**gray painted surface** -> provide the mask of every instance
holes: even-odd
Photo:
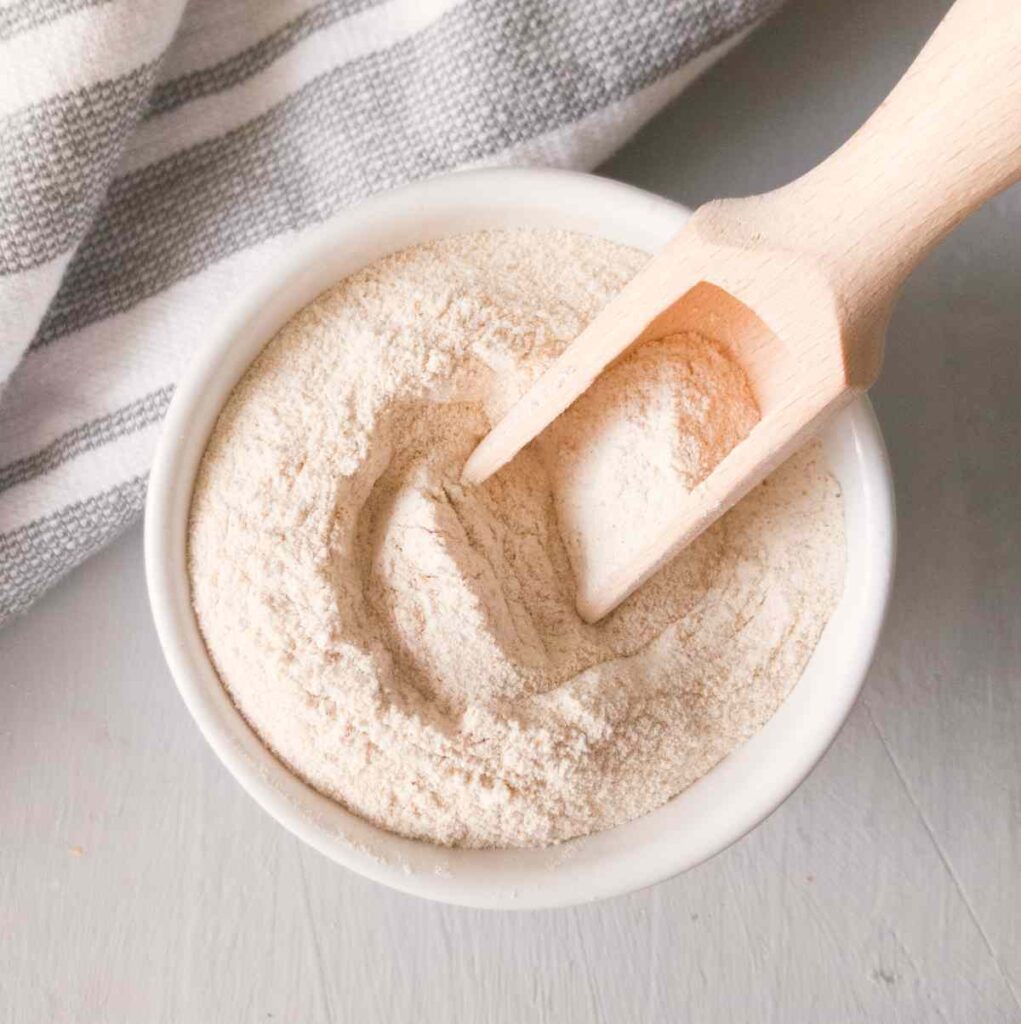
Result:
[[[804,786],[756,832],[707,865],[646,892],[578,910],[498,915],[432,906],[361,881],[304,848],[258,810],[208,752],[171,685],[146,610],[138,529],[82,568],[0,636],[0,1021],[362,1020],[475,1021],[1021,1021],[1021,544],[1021,344],[1021,193],[1014,191],[983,212],[933,255],[911,280],[892,323],[886,373],[874,396],[893,456],[901,518],[899,571],[889,624],[862,700],[828,756]],[[805,169],[842,139],[889,87],[946,5],[936,0],[799,0],[645,130],[605,171],[694,205],[716,193],[762,191]]]

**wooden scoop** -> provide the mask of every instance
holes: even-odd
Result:
[[[678,235],[605,308],[482,441],[463,467],[464,482],[479,484],[506,463],[590,386],[601,371],[633,343],[691,329],[719,341],[744,368],[760,410],[761,420],[691,493],[668,528],[649,535],[637,556],[591,593],[578,592],[578,612],[589,623],[603,617],[738,501],[853,396],[872,386],[880,370],[886,326],[899,287],[916,264],[958,223],[988,199],[1021,178],[1021,0],[958,0],[898,85],[867,122],[840,150],[792,184],[761,196],[710,202],[698,209]]]

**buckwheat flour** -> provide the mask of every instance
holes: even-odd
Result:
[[[465,458],[490,424],[646,260],[643,254],[584,236],[550,230],[476,233],[416,247],[380,261],[322,295],[281,330],[242,380],[221,415],[200,468],[191,509],[189,564],[195,610],[214,665],[240,711],[277,756],[317,789],[386,829],[444,844],[474,847],[546,845],[617,824],[655,808],[694,781],[768,720],[799,677],[841,592],[844,566],[842,503],[816,444],[805,448],[604,621],[587,626],[573,610],[576,579],[598,582],[754,424],[758,413],[741,371],[709,340],[687,334],[643,346],[614,365],[545,437],[479,489],[464,489],[458,481]]]

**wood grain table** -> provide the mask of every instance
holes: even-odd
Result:
[[[701,868],[642,893],[579,909],[504,915],[446,908],[389,892],[342,870],[300,844],[263,814],[222,769],[193,727],[164,667],[147,611],[138,528],[77,573],[0,635],[0,1022],[413,1021],[420,1022],[843,1021],[1021,1022],[1021,192],[1003,196],[940,248],[911,279],[891,326],[887,369],[875,399],[894,462],[900,518],[900,562],[889,624],[861,700],[826,759],[794,796],[753,834]],[[714,195],[764,191],[809,167],[853,130],[890,86],[947,6],[937,0],[803,0],[792,5],[648,127],[604,171],[694,205]]]

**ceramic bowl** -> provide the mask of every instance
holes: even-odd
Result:
[[[796,688],[767,725],[695,784],[657,810],[627,824],[548,849],[492,851],[451,850],[389,834],[350,813],[297,778],[262,745],[224,691],[206,653],[191,606],[186,568],[186,529],[194,477],[207,440],[226,397],[263,346],[290,317],[333,283],[393,250],[449,234],[487,228],[534,226],[566,228],[655,252],[682,225],[689,211],[660,197],[595,176],[554,171],[500,170],[453,174],[378,196],[342,214],[296,243],[283,264],[273,268],[270,283],[259,282],[218,325],[181,382],[171,403],[150,479],[145,524],[145,555],[150,601],[163,650],[184,701],[213,750],[250,795],[281,824],[329,858],[362,875],[402,891],[450,903],[490,908],[539,908],[592,901],[639,889],[691,868],[724,849],[764,819],[798,786],[834,739],[859,693],[879,636],[891,583],[895,534],[891,476],[882,438],[868,400],[860,398],[829,424],[823,436],[826,459],[842,486],[849,557],[844,594]]]

